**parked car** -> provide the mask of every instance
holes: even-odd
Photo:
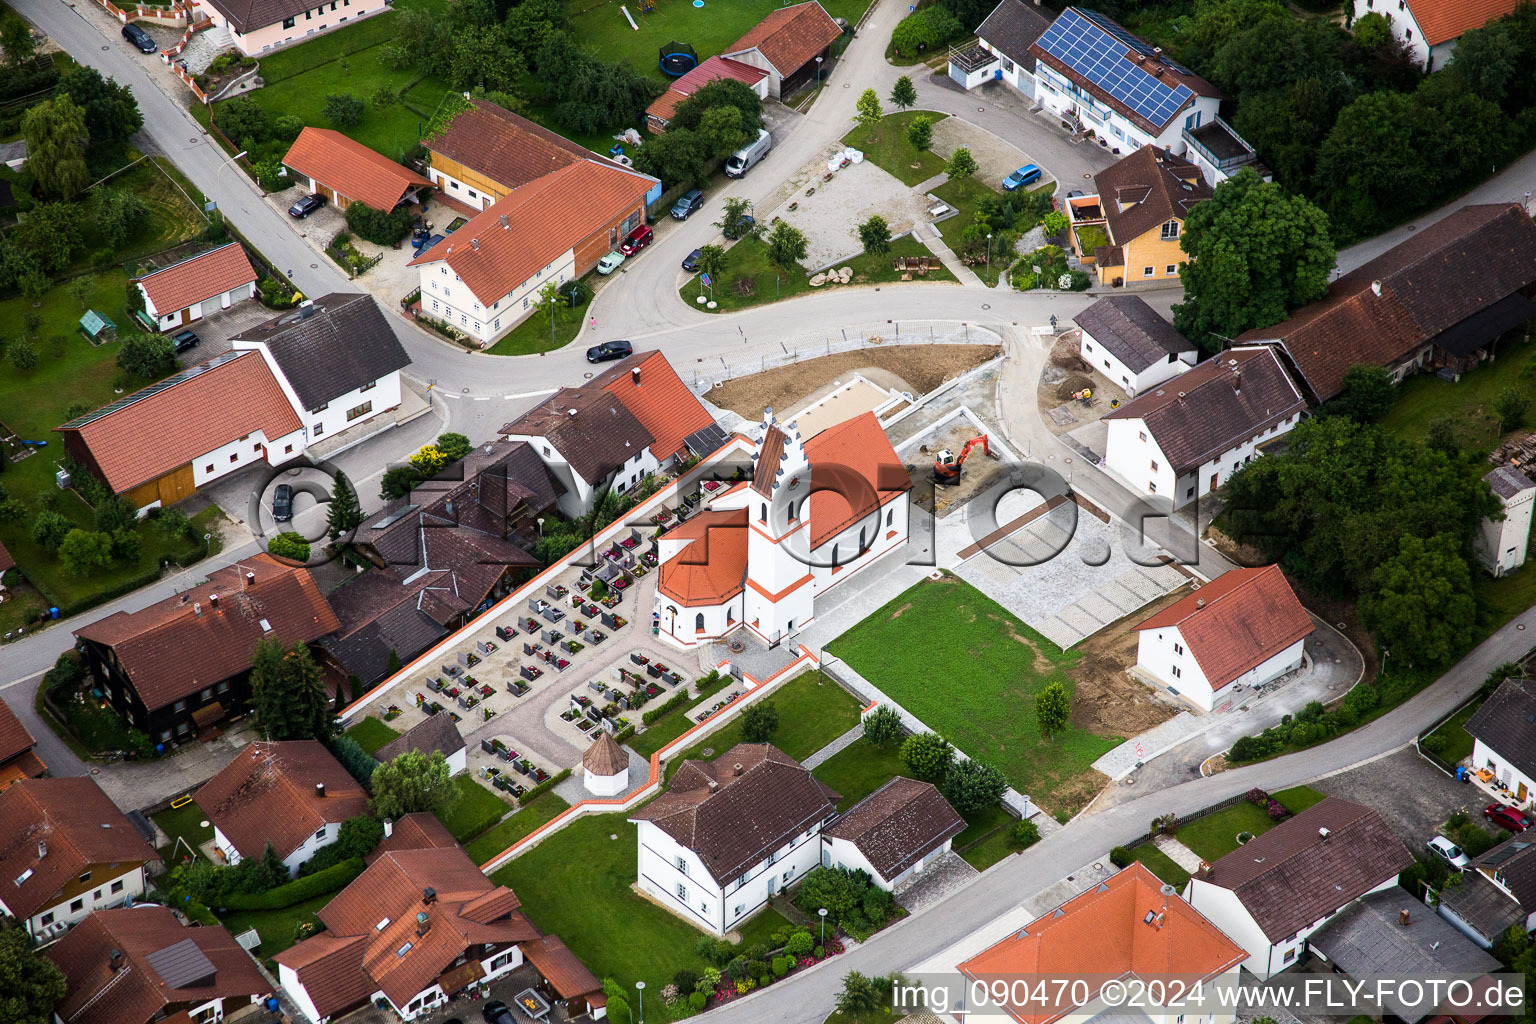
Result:
[[[286,522],[292,520],[293,502],[293,489],[291,485],[284,483],[280,483],[275,487],[272,505],[272,514],[275,522]]]
[[[1447,865],[1459,871],[1463,870],[1470,865],[1470,858],[1455,844],[1443,836],[1436,836],[1427,841],[1426,846],[1430,853],[1444,861]]]
[[[200,338],[196,333],[190,330],[184,330],[172,336],[174,351],[179,354],[200,345]]]
[[[327,201],[325,197],[318,194],[310,194],[295,202],[289,209],[289,215],[297,219],[302,219],[324,206]]]
[[[772,142],[770,133],[765,129],[760,129],[757,138],[751,143],[734,152],[725,162],[724,169],[727,176],[735,178],[741,177],[766,155],[771,150]]]
[[[678,199],[671,210],[671,217],[680,220],[685,220],[703,206],[704,196],[702,190],[694,189],[686,193]]]
[[[624,240],[620,250],[625,257],[633,256],[654,241],[654,233],[650,226],[642,224],[629,233]]]
[[[589,348],[587,352],[588,362],[595,363],[626,358],[632,354],[633,350],[631,342],[624,340],[619,340],[602,343]]]
[[[508,1005],[501,1001],[493,1001],[486,1004],[482,1012],[485,1024],[515,1024],[515,1019]]]
[[[1002,186],[1005,191],[1012,191],[1035,182],[1041,177],[1042,172],[1038,165],[1031,163],[1020,167],[1004,179]]]
[[[625,254],[619,250],[614,250],[599,259],[596,269],[600,275],[609,275],[618,269],[625,259]]]
[[[141,27],[136,24],[130,23],[123,26],[121,33],[122,37],[127,40],[143,54],[153,54],[158,52],[159,48],[151,36]]]
[[[701,257],[701,249],[696,248],[683,259],[681,267],[684,271],[693,272],[698,269],[698,262]]]
[[[1065,194],[1067,199],[1082,197],[1084,194],[1083,190],[1074,189],[1069,191]]]
[[[1484,810],[1484,818],[1512,832],[1521,833],[1532,827],[1532,822],[1519,809],[1496,803],[1487,806]]]

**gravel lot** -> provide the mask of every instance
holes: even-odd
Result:
[[[1039,161],[1005,140],[958,117],[948,117],[934,125],[932,151],[948,159],[960,146],[969,147],[980,168],[976,177],[993,188],[1000,188],[1004,178],[1022,165]],[[1050,168],[1041,163],[1043,173],[1040,180],[1028,187],[1033,190],[1053,179]]]
[[[826,171],[825,157],[803,167],[795,177],[797,186],[790,199],[773,211],[768,220],[778,217],[798,228],[807,236],[808,253],[804,263],[808,268],[821,268],[859,253],[861,249],[856,227],[876,212],[885,218],[894,237],[905,234],[919,221],[926,221],[923,197],[882,169],[867,161],[851,165],[835,173],[830,183],[821,180]],[[814,195],[805,195],[806,189],[815,186]],[[791,202],[798,206],[793,212],[788,209]]]
[[[1376,808],[1412,851],[1418,852],[1440,824],[1457,810],[1469,811],[1474,820],[1481,821],[1476,789],[1470,785],[1457,783],[1423,758],[1411,747],[1365,765],[1325,779],[1313,784],[1318,791]]]

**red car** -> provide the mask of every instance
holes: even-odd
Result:
[[[1486,819],[1514,833],[1521,833],[1531,827],[1532,823],[1523,813],[1514,808],[1495,803],[1487,806],[1483,812]]]
[[[651,244],[654,238],[652,227],[642,224],[629,233],[621,244],[620,249],[624,256],[629,257],[634,255],[641,249]]]

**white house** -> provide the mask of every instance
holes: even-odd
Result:
[[[215,311],[230,308],[234,303],[255,297],[257,276],[240,242],[231,242],[135,279],[134,283],[142,297],[146,317],[160,332],[171,331],[188,325]]]
[[[1193,875],[1184,894],[1189,903],[1247,951],[1244,967],[1262,980],[1293,965],[1309,936],[1342,909],[1361,896],[1395,887],[1399,873],[1416,861],[1376,810],[1330,796],[1255,838]]]
[[[950,850],[953,838],[967,825],[932,784],[898,776],[865,798],[822,831],[822,865],[867,872],[876,886],[890,891],[940,861]]]
[[[604,797],[620,795],[628,786],[629,756],[606,731],[598,730],[599,736],[583,755],[582,779],[584,788],[595,796]]]
[[[1018,0],[1001,0],[976,30],[977,40],[975,46],[952,54],[948,72],[951,78],[967,90],[990,81],[1003,81],[1033,100],[1036,92],[1035,68],[1036,59],[1029,49],[1050,26],[1053,12],[1036,2],[1031,4]]]
[[[1463,871],[1461,887],[1444,887],[1438,911],[1443,918],[1483,949],[1490,949],[1515,926],[1529,932],[1536,931],[1536,841],[1515,835],[1475,858],[1469,869]]]
[[[1404,44],[1415,60],[1427,72],[1443,67],[1452,58],[1456,44],[1462,34],[1511,13],[1517,5],[1517,0],[1492,0],[1486,3],[1460,4],[1444,0],[1353,0],[1353,17],[1356,21],[1371,13],[1380,14],[1389,21],[1394,36]]]
[[[1528,679],[1507,679],[1499,687],[1468,720],[1464,728],[1475,739],[1471,767],[1491,770],[1509,790],[1509,798],[1518,805],[1529,806],[1536,797],[1536,681]]]
[[[427,715],[422,721],[375,751],[373,756],[382,764],[408,751],[416,751],[428,756],[437,753],[443,753],[451,778],[465,772],[467,765],[467,751],[466,744],[450,714]]]
[[[1178,509],[1202,494],[1214,493],[1221,483],[1262,452],[1262,447],[1295,427],[1307,405],[1273,351],[1266,347],[1228,349],[1104,416],[1107,427],[1105,458],[1107,468],[1140,494],[1167,497]]]
[[[1498,521],[1485,516],[1475,540],[1478,555],[1485,569],[1495,576],[1503,576],[1515,571],[1525,563],[1530,540],[1533,510],[1536,506],[1536,484],[1513,466],[1499,466],[1483,477],[1503,507],[1504,517]]]
[[[1183,373],[1196,364],[1197,348],[1138,296],[1121,294],[1099,299],[1072,319],[1080,331],[1080,355],[1096,372],[1100,372],[1132,397]]]
[[[1258,161],[1256,150],[1234,128],[1218,115],[1213,115],[1198,125],[1182,128],[1181,135],[1187,147],[1183,156],[1198,168],[1211,188],[1236,175],[1243,167],[1252,167],[1264,182],[1272,180],[1272,173]]]
[[[792,885],[821,862],[821,830],[835,815],[838,795],[812,776],[811,772],[770,744],[742,743],[707,762],[686,760],[674,776],[668,790],[633,814],[630,820],[638,825],[638,885],[648,896],[681,918],[713,934],[725,935],[767,904],[770,897]]]
[[[1228,571],[1135,627],[1138,636],[1137,671],[1206,711],[1231,703],[1246,688],[1258,688],[1303,664],[1305,640],[1315,627],[1277,564],[1261,568],[1238,568]]]

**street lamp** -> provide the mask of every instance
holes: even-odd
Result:
[[[992,233],[987,233],[987,269],[988,277],[990,280],[990,249],[992,237]]]
[[[642,980],[636,982],[636,988],[639,994],[639,998],[640,1020],[642,1024],[644,1020],[643,1009],[643,992],[646,986],[645,982]]]
[[[825,923],[828,912],[826,908],[821,908],[817,911],[820,918],[820,935],[821,941],[819,944],[824,946],[825,932]]]
[[[818,56],[815,58],[816,64],[816,69],[817,73],[816,76],[818,84],[819,85],[821,81],[821,69],[824,57]],[[1530,195],[1527,192],[1527,197]]]

